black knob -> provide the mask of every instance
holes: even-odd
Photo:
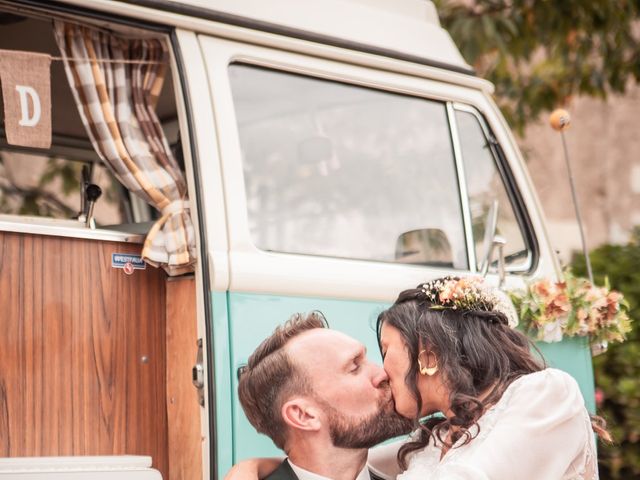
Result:
[[[102,195],[102,191],[100,187],[98,185],[94,184],[89,184],[86,188],[86,197],[89,202],[94,202]]]

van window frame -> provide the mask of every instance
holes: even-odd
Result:
[[[475,117],[489,145],[494,164],[504,187],[514,214],[518,223],[527,252],[526,260],[512,265],[507,264],[505,269],[508,274],[528,274],[535,270],[539,256],[536,238],[530,218],[507,162],[502,149],[483,115],[474,106],[456,101],[445,100],[423,94],[401,92],[388,86],[376,85],[366,85],[336,76],[332,77],[302,73],[283,67],[266,66],[262,63],[233,59],[227,65],[227,69],[233,65],[245,65],[293,75],[302,75],[312,79],[362,87],[382,92],[386,92],[418,98],[443,104],[445,107],[455,165],[464,232],[464,238],[467,255],[468,269],[453,268],[460,272],[478,273],[477,259],[467,187],[466,173],[461,148],[456,112],[469,113]],[[253,246],[263,252],[278,254],[298,255],[382,263],[396,263],[373,259],[355,259],[310,253],[297,253],[278,250],[274,251],[261,249],[252,239]],[[438,269],[437,265],[416,265],[414,266]]]
[[[518,223],[524,244],[527,249],[527,256],[526,261],[513,265],[505,264],[505,272],[513,274],[528,274],[534,271],[538,265],[539,255],[538,245],[532,224],[521,193],[518,187],[503,150],[483,114],[473,106],[458,102],[451,102],[451,111],[449,120],[453,130],[455,130],[455,141],[459,143],[455,149],[457,161],[464,175],[465,168],[460,145],[457,122],[455,112],[469,113],[475,117],[489,145],[494,164],[504,187],[515,217]],[[468,225],[473,254],[475,260],[475,243],[471,226],[471,218],[469,214],[469,225]],[[467,196],[466,203],[468,209],[469,201]],[[466,184],[464,187],[466,196]]]
[[[361,64],[356,53],[343,51],[339,61],[332,59],[276,48],[272,45],[250,44],[236,40],[201,34],[199,40],[207,71],[218,136],[218,145],[223,182],[228,235],[229,284],[228,291],[273,295],[320,296],[338,299],[351,299],[393,301],[398,291],[411,287],[431,278],[448,275],[462,275],[477,274],[477,266],[471,263],[464,270],[438,266],[407,264],[259,250],[250,237],[246,190],[237,120],[229,73],[230,64],[237,63],[332,81],[440,102],[444,105],[460,103],[473,105],[480,111],[494,112],[496,116],[492,121],[500,122],[499,114],[484,90],[475,86],[442,81],[438,72],[425,76],[412,74],[410,69],[399,61],[393,68],[382,69]],[[523,286],[523,276],[510,274],[509,284]],[[528,208],[536,209],[535,196],[526,196]],[[497,276],[490,272],[488,276],[491,283],[498,283]],[[464,236],[467,252],[473,247]],[[519,165],[520,160],[516,150],[513,160]],[[517,148],[514,142],[506,150],[511,151]],[[452,134],[451,121],[449,123],[449,142]],[[522,181],[518,176],[513,182]],[[462,204],[468,203],[466,197]]]

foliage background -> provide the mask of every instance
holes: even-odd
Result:
[[[601,392],[597,395],[598,414],[603,416],[608,422],[615,443],[611,445],[599,445],[600,479],[625,479],[640,478],[640,376],[640,331],[638,327],[640,318],[640,229],[636,229],[631,242],[626,245],[604,245],[592,251],[590,255],[596,283],[602,285],[607,276],[612,288],[622,292],[629,303],[630,309],[629,313],[635,327],[625,343],[611,345],[606,353],[594,358],[594,365],[597,389]],[[586,276],[584,256],[576,254],[572,263],[572,271],[577,275]]]
[[[640,77],[640,2],[629,0],[564,0],[560,2],[533,0],[434,0],[443,26],[448,30],[468,63],[474,67],[479,76],[495,83],[497,101],[510,124],[521,133],[526,123],[537,118],[541,113],[568,104],[575,95],[586,95],[605,98],[612,93],[624,93],[630,82],[637,82]]]

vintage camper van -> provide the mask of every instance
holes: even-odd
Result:
[[[560,272],[533,187],[511,132],[491,97],[493,85],[475,75],[440,24],[433,4],[426,0],[246,0],[121,0],[0,1],[0,59],[12,50],[50,61],[51,147],[19,145],[0,134],[0,321],[0,478],[151,478],[178,479],[221,478],[237,459],[277,452],[269,440],[253,431],[237,404],[237,371],[260,341],[294,312],[322,310],[332,327],[365,341],[373,358],[378,358],[373,324],[378,313],[392,302],[399,291],[438,276],[487,273],[491,281],[513,287],[533,278],[558,276]],[[578,381],[589,406],[593,407],[592,357],[585,341],[540,345],[550,363],[571,373]],[[7,115],[1,127],[9,132]]]

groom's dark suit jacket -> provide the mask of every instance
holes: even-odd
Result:
[[[275,471],[263,480],[299,480],[297,476],[291,467],[288,461],[285,459]],[[370,471],[371,480],[383,480],[372,472]]]

